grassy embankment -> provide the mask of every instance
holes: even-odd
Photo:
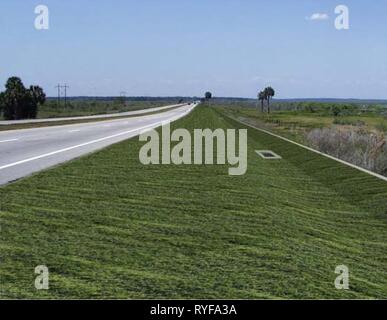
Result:
[[[249,128],[248,155],[248,172],[243,176],[228,176],[228,166],[142,166],[137,157],[142,144],[136,139],[128,140],[101,151],[4,187],[0,188],[0,289],[2,298],[387,298],[387,204],[387,186],[385,182],[265,134]],[[205,107],[199,107],[190,115],[174,124],[173,128],[237,128],[244,127]],[[34,267],[46,264],[50,270],[50,291],[34,290]],[[335,267],[344,264],[350,269],[350,291],[341,291],[334,288]],[[271,149],[284,158],[278,161],[263,160],[254,153],[255,149]]]

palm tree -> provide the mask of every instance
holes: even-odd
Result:
[[[5,100],[5,96],[4,92],[0,92],[0,117],[2,112],[3,112]]]
[[[38,86],[32,86],[28,89],[25,88],[20,78],[16,77],[12,77],[7,80],[5,92],[1,93],[0,98],[0,107],[3,111],[3,115],[6,120],[17,120],[25,118],[35,118],[38,110],[38,106],[44,104],[46,99],[46,95],[43,91],[43,89]]]
[[[265,88],[264,92],[267,100],[268,108],[268,113],[270,113],[270,99],[275,96],[275,91],[272,87],[268,87],[266,88]]]
[[[264,110],[264,101],[266,100],[266,96],[264,91],[260,91],[258,95],[258,99],[261,103],[261,111],[263,114]]]
[[[212,99],[212,93],[208,91],[208,92],[205,93],[205,99],[208,100]]]
[[[7,120],[17,120],[23,118],[23,111],[24,103],[26,96],[26,90],[21,79],[17,77],[10,77],[7,81],[5,86],[6,90],[3,97],[5,106],[4,107],[4,118]]]
[[[44,104],[46,100],[46,96],[42,88],[38,86],[30,86],[30,89],[28,90],[29,98],[29,108],[25,110],[25,117],[28,118],[36,118],[38,110],[38,106]]]
[[[30,86],[30,88],[29,90],[32,98],[35,103],[40,104],[44,104],[46,100],[46,96],[42,88],[38,86]]]

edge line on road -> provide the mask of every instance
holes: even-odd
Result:
[[[4,143],[9,142],[19,141],[19,139],[7,139],[9,140],[4,140],[0,141],[0,143]]]

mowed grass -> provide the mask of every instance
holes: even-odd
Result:
[[[0,189],[0,282],[1,298],[206,298],[361,298],[387,298],[387,183],[383,181],[253,129],[248,129],[248,172],[243,176],[228,176],[228,166],[161,165],[143,166],[137,158],[142,144],[135,138]],[[173,128],[244,128],[216,111],[206,107],[198,107],[193,113],[173,124]],[[50,290],[37,291],[34,287],[34,267],[45,264],[50,270]],[[335,290],[335,269],[339,265],[347,265],[350,271],[350,291]],[[254,153],[258,149],[269,149],[284,157],[280,161],[263,160]]]

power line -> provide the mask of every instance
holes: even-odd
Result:
[[[66,83],[63,87],[65,92],[65,98],[64,96],[65,102],[65,109],[67,105],[67,90],[69,87]]]
[[[126,99],[127,101],[126,97],[127,93],[126,91],[121,91],[120,93],[120,97],[119,99],[122,104],[126,105]]]
[[[57,101],[58,106],[60,106],[61,96],[61,89],[64,89],[64,105],[66,109],[67,103],[67,89],[70,88],[67,84],[61,85],[62,84],[58,84],[58,85],[54,87],[57,88],[58,92],[58,96]]]
[[[61,86],[59,83],[55,88],[59,89],[58,90],[57,104],[59,108],[60,102],[60,92]]]

